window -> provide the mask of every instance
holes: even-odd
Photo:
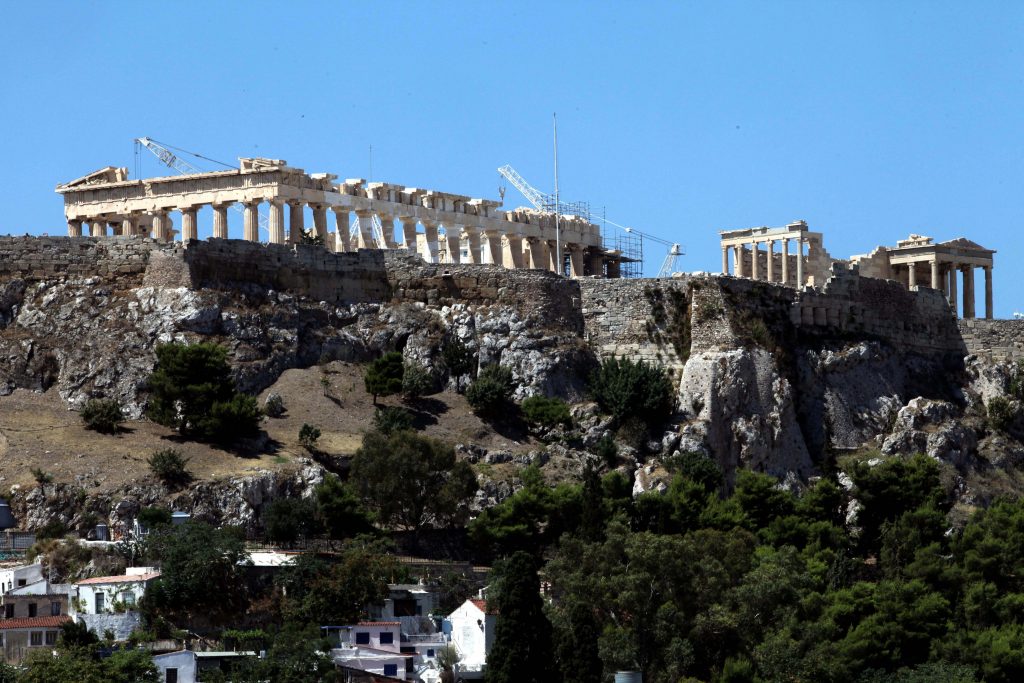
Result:
[[[51,603],[51,616],[59,616],[61,613],[61,603],[56,601]]]
[[[95,601],[95,613],[99,614],[104,611],[104,592],[96,592],[94,597]]]
[[[426,656],[430,658],[431,658],[435,657],[435,650],[433,649],[428,649],[427,652]]]
[[[37,617],[37,603],[28,603],[28,617]]]
[[[370,642],[370,636],[368,632],[357,632],[356,635],[356,641],[355,641],[357,645],[368,645]]]
[[[15,604],[6,604],[4,607],[4,614],[5,618],[13,618],[15,614]]]
[[[135,607],[136,603],[136,597],[133,591],[128,591],[123,594],[123,601],[126,607],[130,609]]]
[[[381,632],[379,635],[381,645],[382,644],[393,644],[394,641],[392,632]]]
[[[25,579],[19,579],[17,580],[17,584],[20,588],[21,587],[25,586],[27,584],[27,580]]]
[[[397,676],[397,664],[385,664],[384,667],[384,676]]]
[[[177,668],[167,668],[166,671],[165,683],[178,683],[178,672]]]
[[[30,633],[30,646],[41,646],[42,644],[43,632],[39,631],[34,631]]]
[[[45,645],[55,645],[57,641],[58,633],[57,631],[46,631],[45,634]]]

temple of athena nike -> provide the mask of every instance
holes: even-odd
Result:
[[[975,319],[975,269],[983,269],[985,293],[985,318],[993,318],[992,270],[994,250],[987,249],[965,238],[935,244],[931,237],[911,235],[894,247],[880,246],[867,254],[854,256],[847,260],[835,259],[824,249],[822,233],[809,231],[806,222],[798,221],[779,228],[759,227],[721,232],[722,274],[730,275],[730,254],[735,276],[788,284],[792,286],[821,285],[831,276],[835,263],[853,269],[861,276],[899,281],[911,291],[921,286],[944,291],[954,313],[958,313],[958,287],[962,292],[962,317]]]
[[[215,238],[229,238],[229,208],[242,208],[242,239],[274,243],[299,242],[311,235],[336,252],[366,248],[413,250],[430,263],[489,263],[511,268],[533,268],[558,272],[555,215],[531,209],[500,210],[501,202],[356,178],[336,183],[337,176],[325,173],[308,174],[276,159],[244,158],[238,169],[176,176],[129,180],[127,168],[107,167],[57,187],[56,191],[63,196],[69,236],[146,235],[169,241],[179,234],[183,244],[199,238],[198,211],[205,206],[212,207],[211,235]],[[621,253],[604,247],[599,227],[578,216],[560,216],[558,231],[566,274],[573,276],[620,277]],[[313,224],[307,232],[304,218],[307,205],[311,209]],[[174,226],[180,215],[180,233]]]

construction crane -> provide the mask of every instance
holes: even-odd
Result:
[[[633,228],[621,225],[588,211],[585,219],[604,222],[641,238],[661,244],[669,248],[657,277],[670,277],[675,270],[679,257],[685,254],[681,245],[642,232]],[[558,211],[553,195],[542,193],[531,185],[517,172],[507,164],[497,169],[499,174],[505,178],[537,209],[543,211]]]

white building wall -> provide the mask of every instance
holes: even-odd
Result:
[[[469,670],[481,670],[486,663],[486,658],[494,639],[495,615],[487,615],[471,601],[467,601],[448,617],[452,627],[451,639],[460,656],[460,667]]]
[[[187,651],[181,651],[153,656],[154,663],[158,670],[158,683],[167,683],[167,669],[176,668],[178,683],[196,683],[196,658],[193,652]]]
[[[20,585],[27,585],[43,580],[42,568],[41,564],[37,564],[23,565],[2,570],[0,570],[0,592],[6,592],[18,587]]]

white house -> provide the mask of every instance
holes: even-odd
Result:
[[[10,567],[0,569],[0,592],[6,592],[18,587],[22,587],[43,580],[42,564],[38,563],[26,564]]]
[[[216,670],[229,674],[236,662],[243,658],[255,657],[257,653],[250,651],[215,651],[199,652],[187,650],[154,655],[153,660],[158,672],[158,683],[198,683],[203,680],[203,673]]]
[[[482,680],[485,669],[487,656],[493,644],[497,617],[493,610],[489,610],[486,601],[482,599],[469,599],[447,617],[451,627],[451,642],[458,653],[460,658],[456,667],[457,675],[461,680]]]
[[[332,659],[336,664],[374,674],[405,679],[415,673],[415,652],[402,652],[401,621],[368,621],[348,626],[325,628],[338,634],[338,647],[331,650]]]
[[[161,574],[152,567],[128,568],[125,575],[96,577],[83,580],[75,583],[75,594],[70,602],[69,615],[77,622],[83,622],[91,629],[102,635],[107,630],[113,631],[117,640],[127,639],[131,632],[140,625],[140,618],[136,606],[139,599],[144,595],[147,585]]]

